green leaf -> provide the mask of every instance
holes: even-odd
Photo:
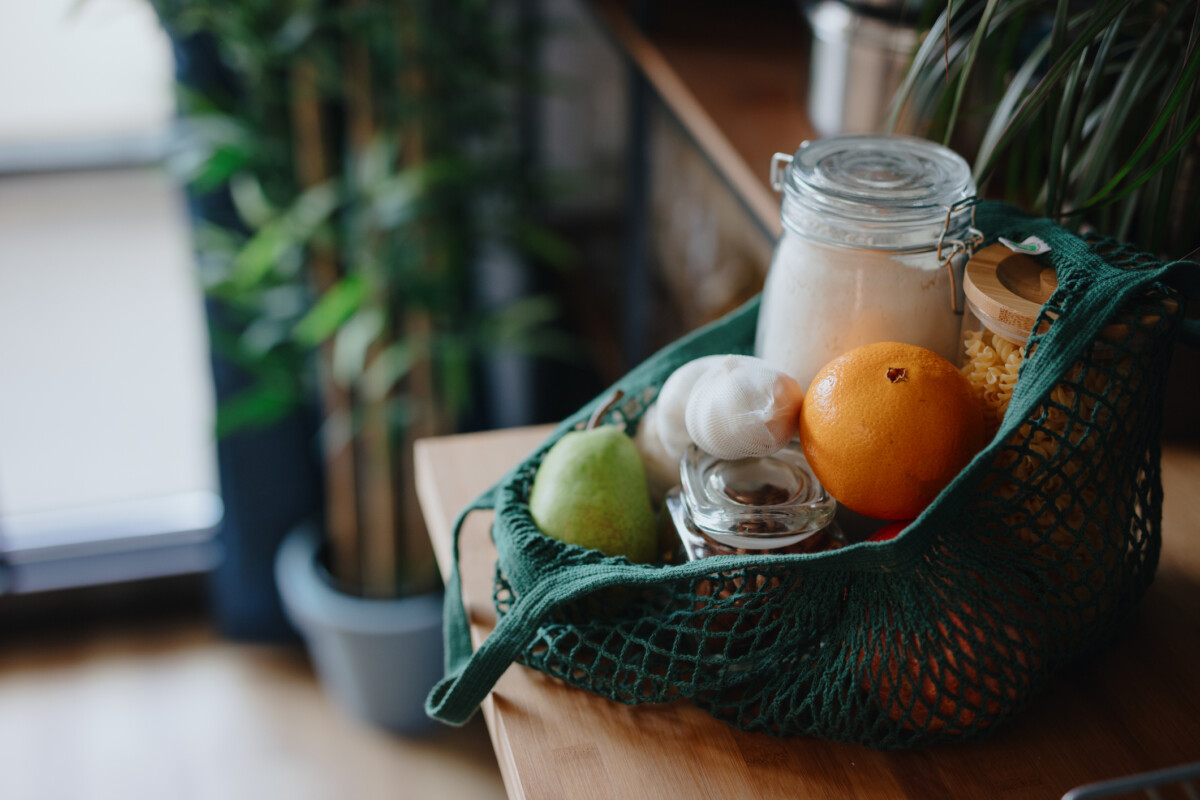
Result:
[[[1160,57],[1173,29],[1181,17],[1183,3],[1171,7],[1142,37],[1129,60],[1120,70],[1116,84],[1104,104],[1102,113],[1096,120],[1093,134],[1088,145],[1078,160],[1077,169],[1077,197],[1090,197],[1111,174],[1115,165],[1110,162],[1117,149],[1121,137],[1128,129],[1129,111],[1142,101],[1149,89],[1163,74]]]
[[[258,383],[219,403],[216,409],[215,432],[219,438],[244,430],[260,429],[280,420],[293,410],[297,403],[297,396],[293,389],[273,383]]]
[[[289,336],[289,326],[282,321],[265,317],[254,320],[246,329],[240,339],[241,350],[252,357],[259,357],[288,340]]]
[[[900,86],[892,100],[885,125],[887,130],[893,130],[906,103],[913,102],[915,115],[919,119],[931,115],[932,109],[921,107],[940,94],[939,85],[952,86],[961,66],[961,58],[968,48],[961,34],[969,27],[974,13],[983,4],[977,4],[963,14],[953,14],[948,36],[946,27],[947,13],[955,8],[955,4],[947,2],[947,10],[940,14],[924,37]],[[1044,0],[1016,0],[1004,3],[995,10],[993,30],[1010,20],[1020,21],[1029,9]]]
[[[280,53],[289,53],[299,49],[303,44],[311,38],[317,29],[317,15],[308,9],[301,9],[292,13],[287,20],[280,28],[273,41],[274,46]]]
[[[379,230],[390,230],[414,217],[417,211],[418,203],[422,200],[427,187],[425,173],[417,167],[379,180],[368,198],[372,224]]]
[[[1074,114],[1074,122],[1066,148],[1071,154],[1077,154],[1085,130],[1089,124],[1095,124],[1099,119],[1099,112],[1093,110],[1093,102],[1098,91],[1104,80],[1104,74],[1109,64],[1109,54],[1126,18],[1126,14],[1120,14],[1109,26],[1101,37],[1092,62],[1092,66],[1081,98]],[[1089,122],[1094,116],[1095,122]]]
[[[1193,88],[1195,79],[1200,72],[1200,48],[1196,48],[1180,75],[1170,96],[1143,137],[1137,148],[1103,188],[1089,199],[1083,206],[1091,206],[1101,201],[1119,185],[1122,180],[1149,151],[1160,134],[1164,131],[1176,110]],[[1159,159],[1156,164],[1165,163],[1165,159]]]
[[[369,285],[362,275],[356,273],[343,277],[320,297],[316,303],[292,329],[292,339],[304,347],[314,347],[322,343],[335,334],[340,327],[358,311],[368,295]]]
[[[304,313],[309,303],[309,293],[305,287],[296,283],[289,283],[263,290],[258,297],[258,305],[263,315],[268,318],[282,321],[295,319]]]
[[[919,80],[927,70],[929,60],[940,44],[953,11],[953,0],[948,0],[946,10],[938,16],[922,41],[904,78],[893,97],[884,125],[885,131],[894,131],[902,109],[911,96]]]
[[[998,135],[985,137],[985,146],[981,148],[975,172],[977,184],[989,172],[999,153],[1021,127],[1049,98],[1053,89],[1071,67],[1078,56],[1109,24],[1127,8],[1126,0],[1114,0],[1106,5],[1096,6],[1093,14],[1079,17],[1075,20],[1083,29],[1063,52],[1058,54],[1043,77],[1022,103],[1020,107],[1011,118],[999,120],[1003,127]],[[1048,50],[1050,42],[1050,36],[1042,41]],[[1045,49],[1039,46],[1041,57],[1045,58]],[[988,139],[993,139],[989,147]]]
[[[1200,116],[1195,116],[1181,135],[1172,143],[1165,153],[1156,160],[1133,181],[1116,194],[1104,197],[1068,212],[1068,215],[1075,215],[1110,202],[1115,202],[1125,198],[1156,175],[1160,169],[1185,147],[1200,130]]]
[[[951,136],[957,120],[963,97],[968,85],[975,62],[980,52],[982,43],[987,33],[998,4],[999,0],[987,0],[985,7],[967,50],[966,61],[962,70],[957,79],[957,83],[953,102],[947,124],[943,144],[949,145]]]
[[[385,327],[385,318],[381,309],[367,308],[358,312],[340,327],[334,339],[331,366],[333,377],[340,385],[349,387],[362,376],[370,348],[378,339]]]
[[[1068,131],[1078,109],[1076,103],[1082,77],[1088,62],[1088,52],[1086,49],[1080,56],[1074,69],[1069,75],[1063,90],[1058,112],[1053,122],[1049,152],[1049,159],[1045,184],[1045,200],[1043,206],[1050,217],[1057,217],[1061,209],[1061,181],[1068,154],[1065,150],[1068,137]],[[1051,50],[1056,46],[1052,43]]]
[[[339,184],[333,180],[306,189],[286,213],[286,224],[304,239],[308,238],[318,226],[326,222],[338,208],[342,201],[342,193]]]
[[[1069,73],[1056,101],[1050,104],[1058,107],[1058,112],[1049,131],[1048,164],[1043,189],[1045,197],[1039,207],[1047,209],[1053,216],[1064,157],[1063,148],[1067,135],[1068,121],[1072,116],[1074,108],[1069,104],[1073,99],[1090,49],[1085,47],[1076,61],[1074,67]],[[1058,0],[1051,34],[1052,40],[1050,53],[1061,51],[1067,32],[1067,16],[1069,8],[1069,0]]]
[[[361,383],[364,398],[370,401],[379,401],[386,397],[393,389],[411,370],[421,356],[427,353],[426,343],[418,341],[414,336],[404,340],[392,343],[373,359],[362,376]]]
[[[240,250],[234,260],[234,267],[231,281],[235,287],[244,290],[251,288],[265,280],[274,270],[276,266],[284,257],[288,250],[303,244],[297,237],[290,235],[285,226],[274,224],[259,230]]]
[[[981,165],[986,163],[989,169],[1002,139],[1012,122],[1013,113],[1034,75],[1050,48],[1051,38],[1047,35],[1034,49],[1013,78],[1001,100],[983,137],[976,163],[975,176],[976,183],[982,186],[984,171]]]
[[[216,150],[186,178],[197,192],[206,193],[217,189],[250,163],[250,157],[245,151],[228,147],[221,147]]]
[[[239,216],[251,229],[260,229],[278,216],[278,211],[269,201],[257,176],[243,173],[230,177],[230,191],[233,202]]]
[[[352,160],[356,185],[364,190],[369,191],[394,174],[398,153],[395,141],[388,136],[375,136],[364,150],[355,154]]]
[[[340,189],[331,182],[307,189],[285,213],[258,231],[237,254],[231,279],[236,286],[244,290],[261,283],[274,273],[281,272],[278,268],[288,254],[297,251],[309,242],[322,224],[334,213],[341,201]]]

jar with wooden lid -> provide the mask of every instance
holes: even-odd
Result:
[[[962,321],[960,363],[967,378],[982,400],[989,435],[998,428],[1011,399],[1018,372],[1026,354],[1026,344],[1042,307],[1057,287],[1057,278],[1053,268],[1042,265],[1028,255],[1015,252],[1002,244],[995,244],[976,253],[965,266],[963,283],[966,306]]]

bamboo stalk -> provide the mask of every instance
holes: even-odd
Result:
[[[399,544],[398,505],[405,505],[399,493],[401,484],[393,448],[390,407],[394,394],[390,391],[385,396],[361,399],[362,425],[359,437],[361,445],[360,460],[361,479],[358,488],[363,514],[361,520],[362,591],[364,595],[378,597],[395,596],[400,589],[401,567]],[[373,97],[371,56],[368,46],[355,35],[346,42],[347,140],[353,163],[365,155],[376,138],[377,128]],[[377,275],[371,281],[370,304],[381,311],[386,322],[383,334],[368,348],[368,363],[379,356],[394,339],[395,328],[385,276]],[[379,236],[369,231],[362,245],[371,256],[364,260],[364,268],[379,269],[374,255],[379,249]],[[351,5],[361,5],[361,0],[351,0]]]
[[[334,381],[330,367],[332,344],[327,343],[320,350],[318,358],[319,381],[326,422],[323,428],[322,444],[325,466],[326,500],[326,532],[330,545],[330,571],[339,582],[353,586],[360,584],[359,525],[358,501],[355,490],[357,467],[353,436],[338,436],[336,423],[351,424],[354,394]],[[292,98],[291,107],[294,135],[294,168],[302,188],[308,188],[325,182],[330,176],[316,66],[308,61],[298,61],[291,70]],[[330,290],[340,278],[335,253],[327,246],[316,244],[310,248],[307,260],[309,280],[318,294]]]

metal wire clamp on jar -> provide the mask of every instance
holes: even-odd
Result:
[[[966,161],[946,147],[912,137],[888,135],[856,135],[803,143],[793,156],[777,153],[772,161],[771,184],[783,194],[781,213],[783,232],[774,253],[764,289],[756,339],[755,354],[791,375],[805,388],[823,365],[850,349],[879,341],[896,341],[926,347],[951,360],[956,360],[962,308],[961,271],[967,255],[983,237],[972,227],[975,189]]]

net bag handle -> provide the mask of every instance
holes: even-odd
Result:
[[[446,588],[444,605],[445,677],[436,684],[426,700],[425,710],[429,716],[453,725],[461,725],[469,721],[501,676],[535,637],[542,620],[555,606],[591,592],[645,578],[645,568],[629,565],[580,565],[563,569],[545,577],[518,598],[477,650],[472,652],[469,624],[462,596],[458,551],[461,531],[467,517],[474,511],[495,509],[498,489],[509,479],[507,475],[460,512],[453,525],[453,562]]]
[[[461,590],[461,572],[459,562],[459,542],[462,528],[471,512],[494,509],[497,492],[504,478],[482,493],[458,513],[452,525],[451,547],[452,559],[449,577],[445,586],[443,614],[444,658],[444,672],[449,674],[459,669],[470,658],[472,650],[468,622]]]
[[[463,603],[459,551],[461,532],[467,518],[475,511],[496,509],[499,489],[511,479],[508,473],[459,512],[452,525],[452,563],[444,594],[443,618],[444,654],[444,676],[433,688],[426,700],[425,708],[427,715],[453,725],[464,725],[474,714],[502,674],[534,637],[541,620],[554,605],[590,592],[632,580],[645,572],[637,567],[608,566],[599,571],[592,567],[581,567],[560,571],[540,582],[518,600],[476,651],[472,650],[468,617]]]

